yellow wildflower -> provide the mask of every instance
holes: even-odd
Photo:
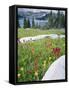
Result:
[[[50,60],[53,58],[49,57],[49,61]]]
[[[22,67],[19,69],[22,71],[25,69]]]
[[[43,64],[44,69],[46,65],[47,64]]]
[[[38,72],[36,70],[35,72],[35,76],[38,76]]]
[[[19,74],[21,73],[17,74],[18,78],[20,78],[21,74]]]
[[[44,64],[46,64],[46,60],[44,60]]]
[[[43,65],[44,69],[46,66],[46,60],[44,60]]]

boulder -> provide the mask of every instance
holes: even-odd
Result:
[[[64,55],[60,57],[55,61],[53,62],[43,77],[42,80],[56,80],[65,79],[65,55]]]

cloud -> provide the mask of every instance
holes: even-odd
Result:
[[[18,8],[18,11],[24,11],[25,12],[30,11],[35,13],[36,12],[50,12],[52,10],[42,9],[33,9],[29,8],[31,9],[27,8]]]
[[[26,8],[18,8],[18,12],[28,12],[28,11],[36,13],[37,12],[48,12],[48,14],[51,10],[45,9],[38,9]],[[53,13],[57,13],[59,11],[57,10],[52,10],[52,11]],[[65,11],[63,10],[59,12],[61,12],[61,13],[65,14]]]

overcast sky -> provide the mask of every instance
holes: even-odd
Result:
[[[20,12],[25,11],[23,12],[31,11],[35,13],[36,12],[40,12],[41,11],[46,12],[50,12],[51,10],[45,9],[35,9],[23,8],[18,8],[18,12],[22,11]],[[57,13],[58,10],[52,10],[55,14],[56,13]],[[60,11],[63,12],[65,15],[65,11]]]

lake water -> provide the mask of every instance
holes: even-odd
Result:
[[[40,27],[46,26],[46,25],[48,22],[48,20],[40,20],[34,19],[35,26],[42,26]],[[22,27],[24,26],[24,18],[19,18],[19,22],[21,28]],[[32,18],[28,19],[30,20],[30,24],[32,28]]]

